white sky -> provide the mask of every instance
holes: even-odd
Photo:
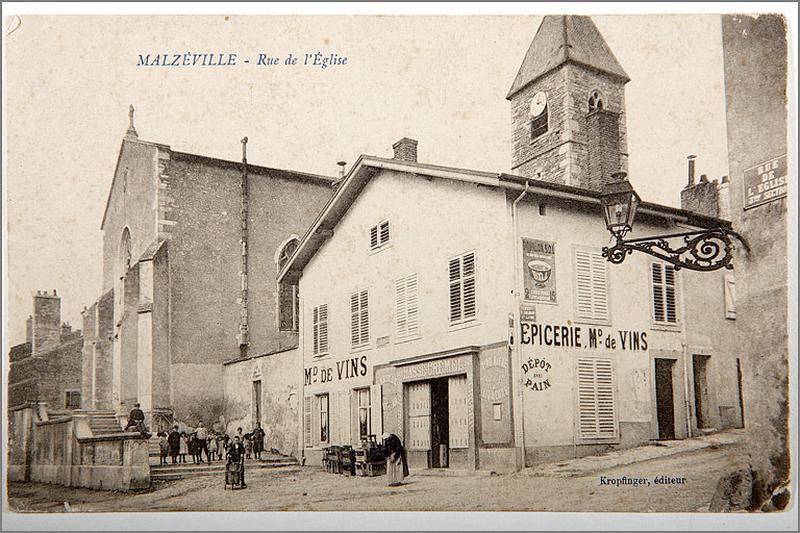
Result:
[[[207,17],[21,17],[22,23],[6,40],[5,72],[7,255],[8,332],[10,345],[24,341],[24,322],[31,310],[31,291],[59,289],[64,319],[80,329],[80,309],[99,296],[102,271],[100,223],[121,139],[127,127],[129,103],[136,105],[136,127],[142,139],[169,144],[173,149],[228,159],[240,158],[242,136],[249,136],[248,160],[255,164],[335,175],[337,159],[353,163],[360,153],[390,157],[392,143],[405,135],[419,140],[420,161],[493,171],[510,171],[510,111],[505,96],[540,21],[540,16],[467,17]],[[728,173],[719,15],[594,16],[596,24],[632,80],[626,87],[630,179],[644,200],[677,206],[686,177],[686,154],[698,154],[698,172],[717,178]],[[137,54],[167,52],[235,52],[252,63],[227,69],[137,69]],[[259,51],[280,56],[320,51],[347,56],[348,65],[326,69],[253,66]]]

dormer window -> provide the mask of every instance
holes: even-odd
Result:
[[[591,91],[588,101],[588,110],[590,113],[595,111],[604,109],[605,107],[604,100],[602,94],[597,90]]]
[[[370,229],[370,250],[376,250],[384,246],[389,242],[390,238],[389,221],[383,221]]]

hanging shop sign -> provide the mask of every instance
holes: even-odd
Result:
[[[760,205],[785,197],[788,190],[788,178],[786,154],[747,169],[743,170],[744,198],[744,210]]]
[[[524,300],[548,303],[556,303],[555,243],[541,240],[522,238],[523,255],[523,278]]]

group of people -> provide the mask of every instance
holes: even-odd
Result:
[[[187,455],[191,456],[194,464],[209,463],[226,458],[228,462],[241,462],[251,458],[260,459],[263,451],[266,434],[258,421],[251,432],[244,434],[242,427],[238,428],[236,434],[232,437],[223,432],[219,432],[206,428],[201,420],[196,429],[181,431],[177,425],[173,427],[171,431],[158,433],[160,450],[160,464],[167,464],[167,457],[171,458],[171,463],[187,463]]]

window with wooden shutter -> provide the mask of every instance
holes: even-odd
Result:
[[[323,304],[313,309],[312,320],[312,329],[313,351],[313,355],[323,355],[328,353],[328,321],[327,304]]]
[[[369,344],[369,312],[368,305],[369,301],[368,290],[365,289],[351,294],[350,302],[351,318],[351,347],[357,347]]]
[[[608,284],[607,275],[607,261],[603,258],[601,253],[588,250],[575,250],[575,280],[576,316],[578,320],[601,322],[609,322]]]
[[[611,359],[579,358],[577,362],[578,408],[578,422],[580,439],[613,439],[618,437],[614,388],[613,364]]]
[[[304,397],[303,410],[303,420],[304,442],[305,447],[312,447],[312,397],[308,397]]]
[[[373,250],[380,248],[389,242],[390,238],[390,229],[388,221],[383,221],[370,229],[370,249]]]
[[[474,319],[477,313],[476,296],[476,261],[474,252],[470,252],[461,256],[450,259],[448,264],[449,286],[450,323],[454,324]]]
[[[725,318],[734,319],[736,318],[736,304],[735,281],[733,273],[726,273],[723,280],[724,286]]]
[[[298,327],[298,315],[299,303],[298,286],[295,284],[288,284],[284,283],[279,285],[279,329],[282,331],[297,331]]]
[[[416,336],[418,333],[418,287],[416,273],[396,280],[396,334],[399,339]]]
[[[652,262],[651,268],[653,322],[665,324],[675,324],[678,322],[676,282],[676,274],[673,266],[656,262]]]

